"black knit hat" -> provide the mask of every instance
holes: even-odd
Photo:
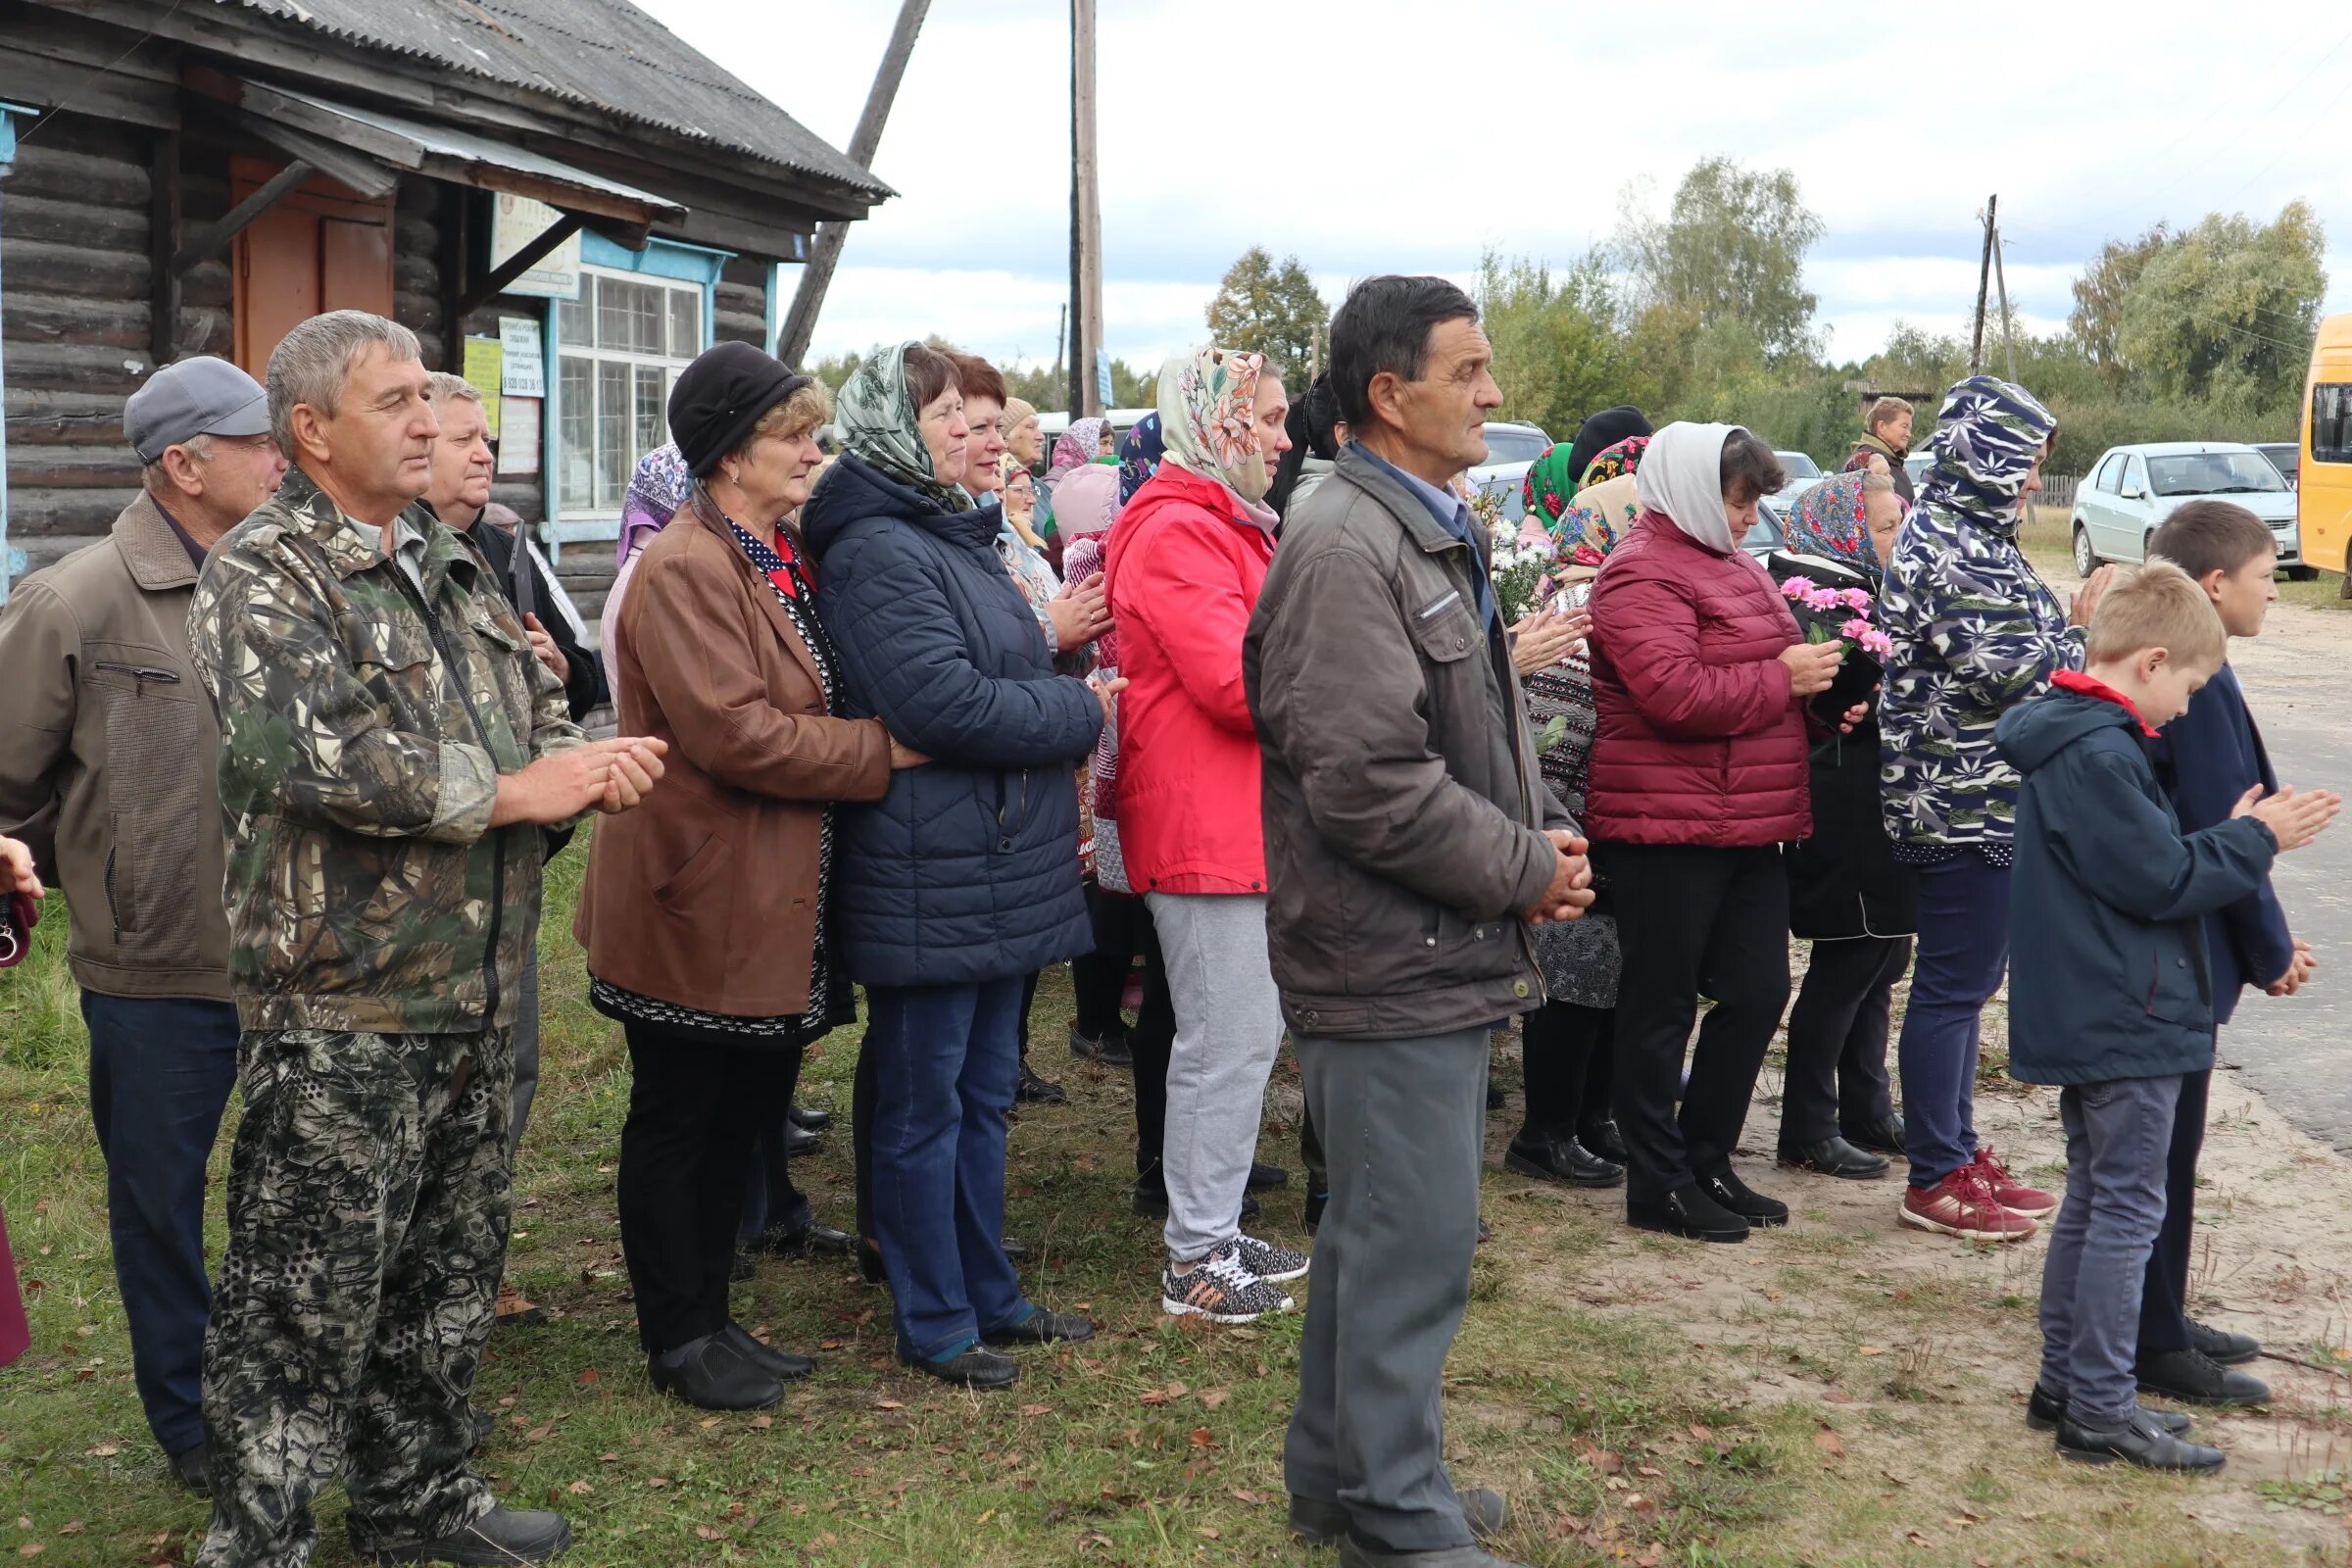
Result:
[[[697,477],[708,477],[723,456],[739,447],[762,416],[810,382],[810,378],[793,371],[771,356],[747,343],[729,341],[709,349],[680,373],[667,402],[669,431],[688,468]]]

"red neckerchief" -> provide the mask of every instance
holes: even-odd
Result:
[[[790,534],[784,524],[780,522],[774,528],[773,549],[782,565],[764,575],[783,596],[797,601],[801,596],[792,568],[796,566],[813,588],[815,572],[812,563],[799,556]]]
[[[2147,726],[2132,700],[2107,684],[2085,674],[2069,670],[2060,670],[2053,677],[2053,687],[2084,697],[2117,705],[2129,713],[2141,734],[2148,738],[2157,738],[2158,732]]]

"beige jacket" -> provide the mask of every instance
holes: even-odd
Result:
[[[74,978],[86,990],[116,997],[228,999],[223,840],[216,782],[219,740],[215,714],[189,659],[187,617],[198,570],[153,500],[143,494],[117,518],[110,537],[15,585],[0,618],[0,832],[30,844],[45,881],[62,887],[72,913],[69,956]]]

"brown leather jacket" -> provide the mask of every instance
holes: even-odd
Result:
[[[30,844],[44,879],[61,886],[72,910],[69,964],[82,988],[109,996],[228,1000],[228,928],[223,906],[224,848],[216,772],[219,737],[214,711],[189,658],[187,620],[198,570],[153,500],[143,493],[118,518],[109,537],[16,584],[0,620],[0,832]]]
[[[781,604],[700,490],[641,555],[617,624],[609,620],[621,734],[661,737],[669,744],[665,777],[640,808],[597,824],[575,927],[593,975],[626,991],[709,1012],[745,1017],[797,1017],[808,1007],[824,807],[829,803],[879,800],[890,778],[889,736],[879,720],[829,717],[816,665]]]

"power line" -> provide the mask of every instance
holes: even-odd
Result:
[[[170,8],[132,44],[110,62],[87,73],[69,89],[51,109],[17,138],[20,146],[31,139],[71,106],[74,96],[98,78],[110,74],[156,36],[166,23],[170,22],[183,4],[185,0],[172,0]]]

